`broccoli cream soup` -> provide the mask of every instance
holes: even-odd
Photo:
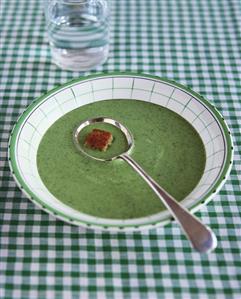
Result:
[[[164,206],[154,193],[137,173],[124,161],[118,159],[110,162],[100,162],[85,156],[75,148],[72,137],[73,131],[80,122],[86,119],[101,116],[109,117],[117,120],[127,127],[134,137],[134,145],[130,155],[164,188],[175,198],[179,201],[186,197],[193,189],[201,178],[205,164],[205,149],[199,136],[192,126],[180,116],[168,109],[148,102],[129,100],[106,100],[85,105],[68,113],[54,123],[47,131],[40,143],[37,156],[38,169],[42,180],[51,193],[62,202],[71,207],[84,213],[99,217],[115,219],[127,219],[147,216],[165,210]],[[126,147],[126,141],[121,131],[110,125],[96,124],[90,128],[86,127],[86,133],[93,129],[103,129],[111,132],[113,139],[112,143],[105,152],[91,149],[97,155],[119,155]],[[79,141],[84,142],[82,136]]]

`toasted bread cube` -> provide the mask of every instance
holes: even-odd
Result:
[[[113,140],[113,137],[111,133],[110,132],[98,129],[93,129],[86,137],[84,145],[90,148],[95,149],[102,151],[106,151],[108,147],[109,146],[110,146]]]

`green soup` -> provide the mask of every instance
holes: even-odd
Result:
[[[131,100],[109,100],[89,104],[74,110],[68,113],[53,124],[45,134],[39,146],[37,157],[38,170],[43,182],[52,194],[61,201],[75,209],[93,216],[116,219],[127,219],[141,217],[160,212],[166,208],[148,186],[127,163],[119,159],[109,162],[103,162],[94,160],[85,156],[76,149],[72,139],[73,130],[82,120],[99,116],[105,116],[116,119],[129,129],[134,138],[134,145],[130,154],[153,178],[175,198],[179,201],[186,197],[193,189],[201,178],[205,164],[205,149],[199,136],[190,124],[178,115],[166,108],[146,102]],[[122,133],[111,125],[102,128],[112,132],[114,139],[113,143],[105,154],[112,156],[121,152],[126,146]],[[98,151],[97,155],[104,155]],[[82,142],[84,137],[79,137]]]

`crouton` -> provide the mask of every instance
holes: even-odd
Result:
[[[96,149],[102,151],[106,151],[107,149],[111,144],[113,140],[113,137],[111,133],[110,132],[98,129],[93,129],[86,137],[84,145],[87,147],[94,149]]]

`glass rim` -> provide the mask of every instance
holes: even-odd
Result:
[[[60,3],[65,4],[75,5],[76,4],[84,4],[89,2],[92,0],[58,0]]]

